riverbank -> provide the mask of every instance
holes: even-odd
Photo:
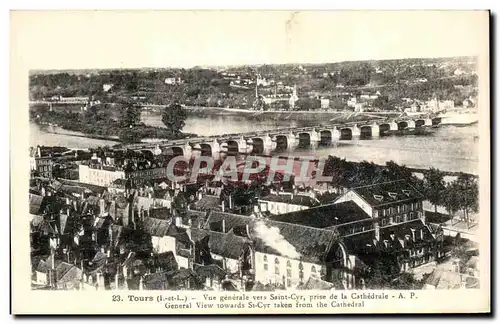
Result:
[[[34,123],[42,127],[56,127],[73,133],[65,133],[64,135],[85,137],[90,138],[118,141],[126,143],[140,143],[143,139],[152,138],[166,139],[173,140],[186,138],[195,134],[175,133],[164,127],[157,127],[144,124],[140,122],[132,126],[126,126],[112,115],[112,109],[104,109],[91,112],[50,111],[43,107],[34,107],[30,112],[30,122]]]
[[[317,124],[337,122],[349,122],[370,120],[392,118],[399,116],[399,112],[363,112],[363,113],[344,111],[261,111],[229,108],[207,107],[184,107],[189,113],[189,115],[199,118],[204,118],[222,116],[235,116],[249,120],[258,122],[263,121],[267,121],[290,120],[296,122],[308,122]],[[151,113],[157,113],[154,109]]]

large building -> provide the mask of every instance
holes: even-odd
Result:
[[[52,178],[53,164],[52,157],[49,155],[42,155],[41,147],[40,146],[30,149],[30,169],[38,174],[39,176],[47,178]]]
[[[101,164],[79,164],[79,181],[85,183],[108,187],[116,180],[119,179],[125,179],[125,171],[121,168],[114,166],[109,166]]]

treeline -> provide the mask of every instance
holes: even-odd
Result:
[[[359,163],[346,161],[337,157],[329,156],[325,163],[324,176],[332,176],[332,186],[339,188],[351,188],[402,179],[406,180],[418,190],[426,196],[428,201],[435,206],[436,214],[438,206],[444,207],[452,218],[457,212],[462,212],[463,216],[460,218],[470,226],[470,214],[478,212],[479,204],[479,192],[478,179],[473,175],[459,172],[455,180],[447,183],[444,179],[446,173],[435,168],[431,168],[423,172],[423,179],[416,177],[410,168],[403,165],[402,166],[392,161],[387,162],[385,166],[381,166],[370,162],[364,161]]]
[[[164,121],[166,128],[148,126],[140,121],[141,111],[141,107],[130,102],[123,102],[118,105],[113,105],[112,109],[110,105],[104,104],[91,106],[85,112],[57,111],[50,111],[46,105],[36,105],[30,109],[30,120],[37,123],[46,124],[56,124],[64,129],[68,130],[81,132],[88,135],[111,136],[118,136],[121,141],[125,143],[130,143],[139,142],[145,138],[174,139],[180,139],[190,135],[181,133],[186,116],[185,112],[177,104],[174,108],[170,107],[164,109],[169,112],[167,117]]]
[[[435,60],[411,60],[350,62],[316,65],[276,65],[266,65],[258,67],[241,67],[232,69],[242,79],[254,80],[257,72],[268,79],[290,86],[297,84],[300,97],[308,97],[310,93],[326,93],[333,97],[346,90],[336,88],[341,85],[355,92],[360,86],[369,90],[374,87],[387,97],[388,103],[381,108],[393,107],[401,98],[413,98],[424,100],[437,96],[441,99],[452,99],[457,105],[470,95],[475,95],[478,77],[471,72],[475,67],[464,63],[456,62],[446,67],[442,67],[442,60]],[[35,100],[59,95],[64,96],[92,96],[102,102],[113,102],[125,98],[136,98],[135,100],[165,105],[176,101],[188,106],[248,108],[253,106],[256,100],[254,87],[240,88],[230,87],[230,81],[222,73],[213,69],[193,68],[194,69],[126,70],[111,70],[83,75],[64,73],[30,75],[30,97]],[[296,106],[300,109],[307,110],[320,108],[318,102],[307,102]],[[165,78],[174,78],[181,82],[173,84],[165,84]],[[345,104],[341,101],[332,103],[333,108],[344,108]],[[457,67],[461,68],[466,74],[455,76],[454,72]],[[111,89],[105,91],[103,85],[112,85]]]

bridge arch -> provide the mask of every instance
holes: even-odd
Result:
[[[174,146],[166,148],[165,153],[166,155],[171,156],[175,156],[184,155],[184,150],[182,147],[178,146]]]
[[[320,133],[320,139],[319,144],[321,145],[325,145],[327,146],[331,144],[333,136],[332,131],[328,130],[321,130]]]
[[[299,142],[298,145],[300,147],[307,147],[311,145],[311,134],[307,132],[300,132],[298,135]]]
[[[287,149],[288,147],[288,139],[286,135],[276,135],[276,150],[278,151],[282,151]]]
[[[425,120],[423,119],[419,119],[415,121],[415,126],[416,128],[423,127],[425,124]]]
[[[227,143],[227,154],[230,155],[237,155],[239,152],[239,148],[238,141],[234,140],[228,140]]]
[[[398,129],[399,130],[403,130],[407,128],[408,126],[408,122],[406,121],[401,121],[397,123]]]
[[[253,149],[253,153],[258,154],[263,154],[264,152],[264,142],[263,138],[257,137],[253,137],[252,139],[251,137]]]
[[[353,138],[353,133],[351,128],[347,127],[348,128],[342,128],[340,131],[340,140],[349,140]]]
[[[384,123],[379,125],[380,134],[381,136],[383,135],[387,135],[390,131],[391,127],[389,123]]]
[[[373,134],[372,133],[372,126],[368,125],[365,125],[360,127],[360,138],[363,139],[367,138],[371,138]]]
[[[199,144],[200,146],[201,156],[212,156],[213,152],[212,150],[212,146],[210,144],[206,143],[201,143]]]

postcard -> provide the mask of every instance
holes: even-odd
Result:
[[[490,313],[490,189],[489,11],[172,11],[163,10],[69,11],[11,11],[11,175],[12,313],[19,314],[237,314]]]

